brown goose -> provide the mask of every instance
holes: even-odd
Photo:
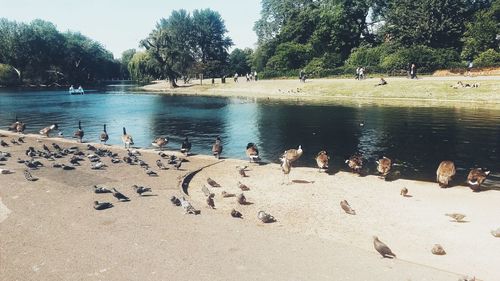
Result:
[[[51,126],[43,128],[38,132],[42,135],[46,135],[44,136],[49,137],[49,135],[53,130],[58,129],[58,124],[56,123],[52,124]]]
[[[291,163],[292,163],[298,159],[300,158],[303,153],[303,151],[300,144],[299,144],[298,149],[292,149],[286,150],[282,156],[283,157],[284,157]]]
[[[78,131],[77,129],[74,133],[74,137],[77,138],[80,143],[82,143],[82,140],[84,135],[84,131],[82,129],[81,125],[81,121],[79,121],[78,126]]]
[[[328,163],[330,158],[327,153],[326,151],[320,151],[317,155],[315,159],[320,172],[325,171],[328,169]]]
[[[344,162],[347,163],[349,167],[352,171],[353,172],[359,173],[361,170],[363,165],[363,161],[362,156],[358,155],[353,155],[348,159]]]
[[[124,143],[125,148],[129,148],[134,144],[132,135],[127,134],[126,129],[127,128],[123,127],[123,134],[121,138],[122,138],[122,142]]]
[[[290,184],[289,175],[289,174],[291,170],[291,164],[289,160],[285,157],[283,157],[279,160],[281,160],[281,169],[283,173],[283,179],[282,184],[286,183],[285,182],[285,176],[287,179],[287,184]]]
[[[257,162],[260,160],[259,156],[259,152],[257,146],[253,143],[248,143],[246,149],[246,154],[247,156],[250,160],[250,162]]]
[[[474,191],[480,191],[481,184],[485,181],[486,178],[489,174],[491,172],[481,168],[473,168],[475,169],[471,169],[469,173],[467,178],[467,182],[470,188]]]
[[[162,150],[164,146],[166,146],[169,141],[168,137],[157,137],[159,138],[155,138],[151,144],[155,147],[160,149],[158,150]]]
[[[105,144],[109,139],[109,136],[106,129],[106,124],[104,124],[103,132],[101,132],[99,140],[100,140],[100,142]]]
[[[391,168],[392,163],[391,159],[387,158],[388,157],[382,156],[384,157],[376,161],[377,165],[377,170],[381,175],[383,177],[387,176]]]
[[[218,159],[220,158],[220,153],[221,155],[223,148],[223,144],[222,146],[221,140],[219,136],[217,136],[216,140],[212,147],[212,152],[214,156]]]
[[[180,148],[181,153],[184,153],[187,157],[189,153],[189,150],[190,152],[192,146],[191,143],[190,141],[189,143],[188,137],[185,137],[185,138],[181,145],[181,150]]]
[[[436,172],[436,179],[439,185],[439,186],[443,188],[448,187],[449,182],[455,174],[456,172],[455,166],[453,162],[451,161],[442,161],[438,167],[437,171]]]

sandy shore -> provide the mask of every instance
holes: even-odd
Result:
[[[362,177],[344,172],[320,173],[313,168],[294,167],[290,175],[293,184],[282,185],[282,175],[278,164],[257,165],[240,160],[228,159],[203,169],[192,178],[187,189],[189,195],[183,195],[179,182],[188,173],[217,162],[213,157],[202,155],[189,156],[180,169],[159,171],[153,163],[160,158],[154,150],[143,150],[140,158],[150,164],[159,176],[150,178],[138,165],[112,164],[109,158],[102,159],[109,167],[104,170],[91,170],[89,160],[70,172],[52,168],[50,160],[39,160],[46,166],[31,172],[39,181],[27,182],[23,175],[24,165],[16,163],[17,158],[26,159],[24,152],[29,145],[41,150],[42,145],[56,142],[65,147],[77,145],[86,153],[86,145],[67,140],[27,135],[25,144],[1,147],[0,151],[12,153],[12,157],[1,163],[0,169],[12,169],[14,174],[0,175],[0,280],[269,280],[456,280],[462,275],[476,276],[482,280],[499,280],[500,274],[497,263],[500,250],[500,239],[492,236],[489,231],[500,227],[499,212],[500,192],[492,190],[473,194],[466,186],[441,189],[434,183],[401,180],[386,182],[375,176]],[[185,215],[180,207],[173,206],[169,201],[171,195],[186,197],[200,211],[201,215]],[[94,194],[91,187],[96,184],[116,188],[130,197],[132,201],[120,203],[109,194]],[[397,259],[382,259],[373,248],[372,235],[377,235],[398,255]],[[210,189],[215,195],[215,210],[208,208],[201,188],[209,176],[223,186]],[[235,198],[221,198],[221,191],[239,194],[238,180],[252,189],[243,193],[252,204],[242,206],[237,204]],[[139,197],[131,190],[132,183],[153,188],[152,196]],[[256,217],[258,210],[265,210],[276,217],[277,223],[263,224]],[[113,202],[115,207],[98,212],[91,207],[94,200]],[[459,212],[467,215],[465,223],[452,223],[444,213]],[[345,198],[358,213],[354,216],[345,214],[338,204]],[[433,244],[441,244],[448,254],[443,256],[431,255]],[[247,177],[243,178],[237,173],[237,165],[248,165]],[[234,219],[228,214],[234,208],[243,213],[244,219]],[[122,147],[105,146],[122,156],[127,153]],[[399,194],[401,187],[408,187],[411,197],[403,197]],[[7,143],[14,135],[1,130]],[[55,162],[68,163],[63,157]]]
[[[225,84],[221,84],[220,79],[216,79],[213,85],[209,79],[203,81],[203,85],[199,84],[199,80],[194,80],[189,84],[173,89],[164,81],[158,81],[140,88],[145,91],[164,94],[181,95],[193,95],[249,98],[258,99],[271,99],[295,102],[322,103],[373,104],[395,106],[435,106],[458,107],[479,107],[483,106],[500,109],[500,95],[496,94],[500,91],[500,76],[480,76],[478,77],[426,77],[416,80],[397,77],[391,77],[385,78],[388,84],[384,86],[375,86],[379,81],[379,77],[359,81],[352,79],[309,79],[304,84],[295,79],[260,80],[256,82],[247,82],[241,79],[237,84],[231,79],[227,79]],[[459,81],[466,83],[479,83],[480,88],[451,88]]]

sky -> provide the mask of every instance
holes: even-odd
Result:
[[[77,31],[101,43],[114,54],[115,58],[120,58],[123,51],[133,48],[137,49],[139,41],[145,38],[153,29],[160,18],[167,18],[173,10],[184,9],[188,11],[209,8],[219,12],[224,20],[228,31],[227,35],[232,39],[234,44],[233,48],[254,48],[257,41],[253,26],[260,16],[260,0],[145,0],[139,1],[121,0],[0,0],[0,17],[23,22],[28,22],[36,18],[49,21],[56,25],[59,31],[63,32],[68,30]]]

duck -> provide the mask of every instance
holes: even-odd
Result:
[[[317,155],[315,159],[320,172],[328,170],[328,162],[330,158],[327,153],[326,151],[320,151]]]
[[[81,121],[79,121],[78,124],[78,131],[77,129],[74,133],[74,137],[77,138],[80,143],[82,143],[82,140],[84,135],[84,131],[82,129],[81,125]]]
[[[132,135],[127,134],[126,129],[127,128],[123,127],[123,133],[122,137],[121,137],[125,147],[126,149],[127,147],[129,148],[134,144]]]
[[[303,152],[301,145],[300,146],[299,144],[298,149],[292,149],[286,150],[282,156],[283,157],[284,157],[291,163],[292,163],[297,160],[302,156]]]
[[[436,172],[436,180],[441,188],[445,188],[449,186],[449,182],[455,174],[456,172],[454,162],[446,160],[440,163]]]
[[[219,159],[223,149],[223,145],[222,145],[220,136],[217,136],[215,142],[212,147],[212,152],[214,156],[218,159]]]
[[[251,163],[253,162],[257,162],[260,160],[259,156],[259,152],[257,146],[253,143],[248,143],[246,149],[246,154],[248,158],[249,158]]]
[[[481,184],[485,181],[486,177],[491,173],[487,170],[482,168],[473,168],[475,169],[471,169],[468,175],[467,179],[467,183],[472,190],[475,191],[480,191]]]
[[[166,146],[169,141],[168,137],[157,137],[159,138],[155,138],[151,144],[153,146],[162,150],[164,146]]]
[[[377,165],[377,170],[381,175],[383,177],[387,176],[391,168],[392,163],[391,159],[388,158],[384,156],[382,158],[376,161]]]
[[[54,130],[58,129],[58,124],[56,123],[52,124],[51,126],[47,127],[44,128],[39,131],[39,134],[44,135],[47,137],[49,137],[49,134]]]
[[[363,162],[362,156],[358,155],[353,155],[348,159],[344,162],[348,164],[349,168],[351,168],[352,172],[356,172],[358,173],[360,172],[362,168]]]
[[[180,151],[187,156],[188,156],[189,152],[190,151],[192,146],[191,143],[190,141],[189,143],[188,137],[185,137],[184,141],[182,142]]]
[[[103,132],[101,132],[100,137],[100,142],[106,144],[107,140],[108,142],[109,136],[106,129],[106,124],[104,124],[103,127]]]

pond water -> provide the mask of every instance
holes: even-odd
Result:
[[[441,160],[449,159],[454,161],[458,169],[457,182],[464,181],[470,167],[486,167],[493,170],[485,186],[500,187],[499,161],[500,137],[500,110],[457,107],[397,107],[370,105],[341,105],[337,104],[313,105],[296,102],[261,101],[239,98],[193,97],[133,93],[126,85],[110,85],[105,90],[83,95],[70,95],[65,91],[0,90],[0,127],[4,128],[13,122],[16,114],[27,124],[27,132],[33,133],[53,123],[57,123],[66,137],[71,137],[81,119],[85,135],[84,140],[96,142],[104,124],[107,124],[111,144],[121,144],[122,126],[126,127],[138,147],[151,147],[151,141],[154,137],[164,135],[170,138],[169,149],[177,149],[184,137],[188,136],[193,144],[193,153],[210,154],[213,141],[217,134],[221,136],[224,146],[223,157],[246,159],[244,152],[247,142],[257,143],[263,160],[277,163],[279,156],[284,150],[302,145],[304,153],[295,166],[315,166],[314,156],[321,150],[327,150],[332,159],[330,166],[335,170],[346,170],[344,159],[359,151],[368,161],[367,172],[372,174],[376,171],[374,161],[384,155],[394,160],[402,178],[434,181],[436,168]]]

